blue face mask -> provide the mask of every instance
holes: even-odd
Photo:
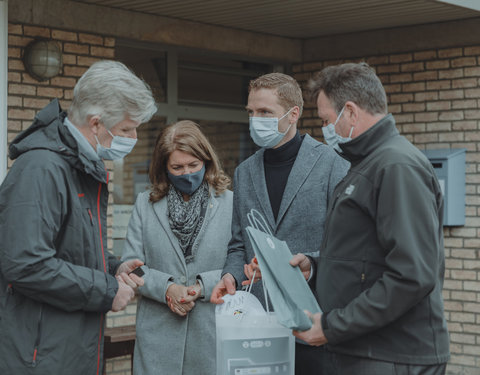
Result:
[[[279,132],[278,127],[278,122],[290,113],[293,108],[292,108],[280,118],[256,117],[250,117],[249,119],[250,135],[255,144],[257,144],[259,147],[272,148],[279,144],[284,137],[287,133],[292,125],[291,123],[284,133]]]
[[[177,175],[172,175],[167,169],[167,175],[170,181],[174,186],[179,191],[188,195],[192,195],[198,188],[202,183],[204,178],[205,172],[205,163],[200,170],[189,174]]]
[[[322,127],[322,131],[324,136],[324,138],[327,144],[332,147],[339,152],[343,152],[339,146],[339,144],[345,143],[351,140],[351,135],[354,129],[353,125],[349,135],[349,137],[342,137],[335,131],[335,127],[343,113],[345,107],[343,107],[335,122],[336,123],[331,123],[324,127]]]
[[[138,139],[118,136],[113,135],[107,128],[108,133],[112,136],[112,140],[110,148],[107,148],[101,145],[96,135],[95,136],[97,143],[97,153],[100,158],[107,160],[116,160],[121,159],[131,152],[135,145]]]

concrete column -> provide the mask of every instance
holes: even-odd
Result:
[[[8,0],[0,0],[0,183],[2,182],[6,174],[7,166],[7,113],[8,109],[7,100],[8,76]]]

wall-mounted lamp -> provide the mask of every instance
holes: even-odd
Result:
[[[58,44],[52,40],[34,40],[25,47],[24,58],[24,65],[30,75],[40,81],[47,80],[59,74],[62,67],[62,53]]]

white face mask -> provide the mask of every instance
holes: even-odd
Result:
[[[351,136],[355,127],[351,127],[350,133],[348,137],[343,137],[336,133],[335,127],[338,122],[344,111],[345,107],[343,107],[335,122],[336,123],[331,123],[324,127],[322,127],[322,131],[324,136],[324,138],[327,144],[332,147],[339,152],[343,152],[339,146],[341,144],[348,142],[352,139]]]
[[[282,139],[288,132],[292,124],[290,124],[286,131],[282,133],[278,129],[278,123],[291,112],[293,108],[292,108],[287,112],[280,118],[256,117],[250,117],[249,119],[250,135],[252,139],[259,147],[272,148],[279,144]]]
[[[97,143],[97,153],[100,158],[107,160],[116,160],[121,159],[131,152],[135,145],[138,139],[118,136],[113,135],[107,128],[108,133],[112,136],[112,140],[110,148],[107,148],[101,145],[96,135],[95,136]]]

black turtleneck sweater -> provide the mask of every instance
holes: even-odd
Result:
[[[294,138],[278,148],[265,150],[264,155],[264,164],[267,189],[272,210],[275,219],[276,221],[285,188],[288,180],[288,177],[295,161],[303,140],[305,136],[300,136],[298,130]]]

